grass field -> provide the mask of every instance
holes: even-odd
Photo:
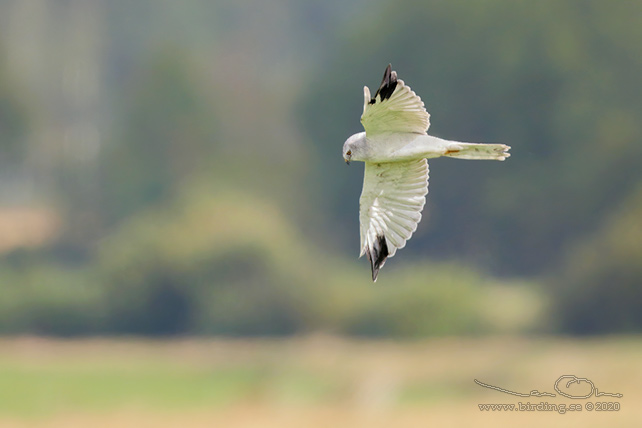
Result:
[[[105,339],[59,340],[36,338],[0,339],[0,427],[332,427],[513,426],[532,427],[547,426],[618,427],[641,426],[642,413],[642,341],[638,336],[581,340],[568,338],[452,338],[410,342],[348,340],[326,336],[312,336],[292,339],[218,340],[173,340]],[[474,380],[524,394],[534,390],[553,393],[555,381],[564,374],[590,379],[599,391],[624,394],[621,398],[605,396],[577,399],[543,396],[520,397],[479,386]],[[478,404],[515,404],[519,403],[580,404],[583,411],[481,411]],[[588,403],[618,402],[619,411],[585,410]],[[564,389],[569,395],[586,395],[591,386],[585,382]]]

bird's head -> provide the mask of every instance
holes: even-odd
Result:
[[[353,135],[346,140],[343,146],[343,158],[348,165],[352,160],[360,161],[364,161],[365,143],[365,132],[361,132]]]

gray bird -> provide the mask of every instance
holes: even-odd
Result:
[[[501,144],[484,144],[450,141],[427,135],[430,117],[421,99],[398,77],[389,64],[385,71],[382,83],[372,98],[368,86],[364,87],[364,106],[361,121],[365,131],[350,136],[343,145],[343,157],[348,164],[352,161],[365,161],[364,183],[360,199],[360,230],[361,250],[360,257],[366,254],[371,266],[373,282],[377,279],[378,273],[388,257],[392,257],[398,249],[403,248],[419,223],[428,188],[429,169],[427,159],[444,156],[461,159],[498,160],[502,161],[509,157],[509,146]]]

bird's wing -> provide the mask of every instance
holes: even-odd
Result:
[[[378,272],[385,262],[387,257],[392,257],[398,248],[403,248],[408,240],[416,229],[421,217],[421,213],[425,203],[425,196],[428,192],[429,167],[426,159],[404,162],[374,163],[366,163],[362,193],[360,199],[360,221],[361,255],[366,254],[371,264],[373,281],[376,281]]]
[[[391,65],[387,65],[382,82],[374,97],[371,98],[369,88],[364,86],[364,108],[361,121],[367,136],[371,136],[384,133],[412,133],[425,134],[428,128],[430,116],[424,107],[424,103],[402,80],[398,80],[396,72],[391,70]]]

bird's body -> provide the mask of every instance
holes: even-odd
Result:
[[[364,109],[361,120],[366,132],[356,133],[347,139],[342,149],[345,162],[362,161],[366,164],[363,188],[360,200],[360,221],[361,255],[366,254],[371,264],[373,281],[376,281],[378,273],[388,257],[392,257],[398,249],[403,248],[419,223],[427,194],[429,170],[426,159],[444,156],[462,159],[476,159],[505,160],[509,155],[509,147],[502,144],[482,144],[451,141],[428,135],[429,117],[420,98],[396,76],[389,65],[385,71],[383,80],[374,97],[370,97],[370,90],[364,86]]]
[[[483,144],[459,142],[446,140],[425,134],[407,133],[394,133],[378,135],[368,138],[364,131],[353,135],[346,141],[352,144],[362,145],[365,149],[356,156],[352,155],[350,160],[368,162],[391,162],[406,161],[421,158],[427,159],[445,156],[463,159],[485,159],[504,160],[508,155],[505,151],[507,146],[500,144]]]

